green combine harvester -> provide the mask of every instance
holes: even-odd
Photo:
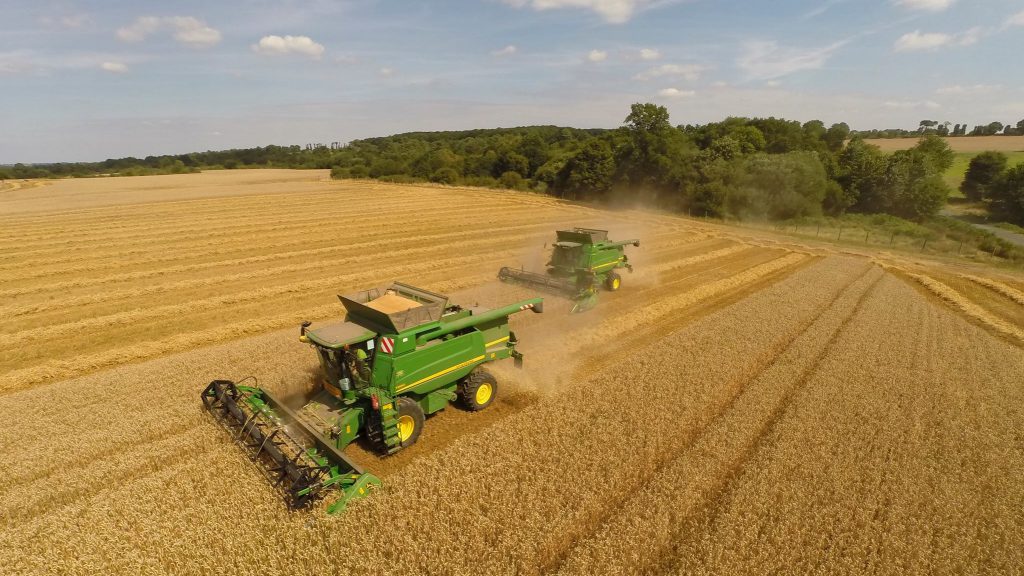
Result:
[[[608,291],[616,291],[620,288],[622,280],[616,270],[624,268],[632,272],[633,268],[624,252],[625,245],[639,246],[640,240],[612,241],[608,239],[608,231],[578,227],[571,230],[556,230],[556,239],[545,274],[504,267],[500,269],[498,276],[502,281],[540,288],[566,296],[574,301],[572,313],[588,310],[596,305],[598,288],[603,285]]]
[[[509,328],[509,315],[522,311],[542,312],[542,298],[533,298],[492,310],[449,305],[448,297],[398,282],[386,287],[339,297],[347,312],[346,321],[311,330],[309,321],[302,323],[300,339],[316,348],[321,366],[322,388],[301,409],[293,410],[265,390],[251,377],[239,382],[215,379],[200,394],[205,407],[233,432],[284,495],[292,508],[299,508],[331,490],[341,494],[328,508],[329,513],[341,512],[350,500],[363,496],[381,481],[344,455],[343,449],[360,436],[382,454],[392,454],[417,442],[426,415],[439,411],[455,400],[470,411],[482,410],[495,401],[497,381],[482,365],[510,357],[521,367],[522,355],[516,351],[516,338]]]

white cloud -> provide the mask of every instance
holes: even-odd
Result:
[[[1009,17],[1006,22],[1006,26],[1024,26],[1024,10]]]
[[[967,46],[975,44],[980,40],[984,33],[983,29],[980,27],[974,27],[960,34],[956,38],[957,44],[963,46]]]
[[[74,13],[72,14],[66,14],[62,16],[53,16],[47,15],[39,18],[38,22],[43,25],[52,28],[59,28],[76,29],[92,23],[92,19],[89,15],[80,13]]]
[[[941,108],[941,105],[933,101],[928,100],[922,101],[909,101],[903,100],[901,101],[887,101],[883,103],[883,106],[887,108],[902,110],[915,110],[919,109],[934,110]]]
[[[776,88],[782,85],[782,82],[778,80],[772,80],[765,82],[765,86],[771,88]]]
[[[745,44],[743,53],[736,59],[736,65],[752,79],[769,80],[775,79],[804,70],[821,69],[835,51],[846,44],[846,41],[837,42],[824,47],[809,49],[782,47],[773,41],[753,41]]]
[[[92,52],[41,53],[30,50],[14,50],[16,51],[0,52],[0,74],[24,74],[47,75],[59,70],[101,70],[114,73],[120,73],[129,70],[128,64],[141,61],[143,58],[136,56],[125,57],[121,54]]]
[[[268,55],[281,55],[296,54],[318,59],[322,56],[325,50],[324,46],[314,41],[309,36],[295,36],[287,35],[283,36],[269,35],[260,39],[258,43],[252,46],[252,50],[258,53]]]
[[[655,49],[644,48],[640,50],[639,55],[642,60],[649,60],[647,61],[658,60],[661,56],[659,51]]]
[[[514,55],[517,51],[517,47],[514,45],[508,45],[498,50],[492,51],[491,54],[498,57]]]
[[[113,73],[124,73],[128,71],[127,65],[121,62],[104,61],[100,64],[100,68],[105,71]]]
[[[605,51],[595,49],[588,52],[587,59],[591,62],[601,62],[607,60],[607,52]]]
[[[894,43],[894,50],[898,52],[935,50],[946,46],[968,46],[977,43],[984,34],[984,30],[980,27],[974,27],[966,31],[958,34],[932,33],[923,33],[919,30],[904,34]]]
[[[390,77],[394,75],[394,70],[391,68],[387,67],[383,67],[379,69],[378,74],[383,77]]]
[[[180,43],[194,47],[208,47],[219,43],[221,39],[221,33],[200,20],[190,16],[173,16],[169,17],[141,16],[129,25],[118,29],[116,34],[119,39],[125,42],[140,42],[152,35],[165,30],[172,31],[174,39]]]
[[[1002,85],[977,84],[968,86],[958,85],[954,85],[937,88],[935,93],[941,95],[974,95],[989,94],[1002,90]]]
[[[664,64],[653,68],[649,69],[634,76],[634,79],[644,81],[664,77],[680,77],[689,81],[694,81],[698,79],[701,73],[707,69],[705,66],[694,64],[687,64],[683,65],[675,64]]]
[[[533,9],[539,11],[568,8],[587,9],[596,13],[609,23],[623,23],[629,21],[635,13],[647,5],[651,4],[651,0],[503,0],[507,4],[519,8],[528,6]]]
[[[221,38],[221,33],[217,30],[208,26],[203,22],[193,17],[171,17],[166,19],[175,31],[174,38],[181,43],[192,46],[199,47],[205,47],[214,45],[220,42]]]
[[[900,36],[893,47],[897,51],[909,51],[932,50],[949,44],[953,42],[953,36],[941,33],[922,33],[918,30]]]
[[[161,26],[161,18],[150,16],[143,16],[138,18],[131,24],[117,30],[116,34],[119,39],[126,42],[138,42],[143,40],[149,35],[157,31]]]
[[[895,0],[895,4],[911,10],[921,10],[935,12],[943,11],[950,7],[956,0]]]
[[[682,90],[675,88],[665,88],[658,91],[658,95],[667,98],[684,98],[696,96],[696,92],[692,90]]]

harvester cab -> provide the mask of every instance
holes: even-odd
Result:
[[[313,329],[307,321],[300,327],[300,340],[315,348],[320,364],[320,389],[299,409],[290,409],[265,389],[224,380],[213,381],[201,394],[205,406],[230,428],[267,471],[293,507],[299,507],[330,489],[340,489],[341,495],[327,510],[334,513],[343,510],[348,501],[366,494],[368,487],[381,482],[343,454],[344,448],[360,437],[382,454],[392,454],[415,443],[422,431],[425,417],[456,401],[469,411],[486,409],[496,398],[498,382],[482,365],[505,358],[522,359],[508,324],[509,315],[526,310],[542,312],[542,299],[534,298],[492,310],[450,305],[446,296],[397,282],[387,287],[338,296],[347,312],[345,321]]]
[[[604,230],[577,227],[570,230],[556,230],[556,240],[552,246],[552,252],[544,273],[534,272],[505,267],[500,270],[498,276],[500,280],[543,289],[569,297],[574,301],[572,312],[584,311],[596,306],[598,289],[602,286],[609,291],[616,291],[621,287],[622,279],[616,269],[626,268],[631,273],[633,269],[623,248],[627,245],[639,246],[639,240],[612,241],[608,237],[608,231]]]

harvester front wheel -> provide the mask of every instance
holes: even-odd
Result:
[[[616,291],[620,288],[621,284],[621,276],[614,272],[610,272],[606,277],[605,282],[605,286],[607,290],[612,292]]]
[[[462,383],[458,390],[462,405],[468,410],[473,411],[483,410],[493,402],[497,393],[497,382],[493,375],[481,368],[477,368]]]
[[[396,400],[397,412],[397,417],[398,437],[403,447],[409,446],[415,443],[420,435],[423,427],[425,418],[424,413],[419,403],[412,399],[407,397],[400,397]]]

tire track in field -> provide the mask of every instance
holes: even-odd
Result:
[[[884,275],[878,267],[868,267],[863,273],[842,288],[810,318],[779,340],[747,371],[729,386],[730,392],[698,429],[682,451],[657,465],[638,482],[639,490],[624,494],[595,521],[585,540],[578,540],[563,552],[558,562],[544,569],[545,573],[571,574],[586,573],[595,565],[616,566],[616,559],[629,557],[631,565],[618,567],[636,575],[661,569],[669,533],[674,539],[683,519],[695,514],[694,509],[680,508],[677,501],[696,506],[715,504],[708,497],[724,490],[785,410],[794,394],[809,378]],[[635,529],[630,525],[639,520],[658,529],[646,528],[639,533],[653,538],[638,541],[628,536]],[[711,485],[702,484],[702,474],[711,476]],[[736,436],[735,429],[746,430],[753,433]],[[828,313],[838,311],[838,318],[829,318]],[[636,515],[639,509],[648,510],[646,515]],[[775,401],[763,402],[774,393]],[[681,484],[679,479],[697,479]],[[807,349],[816,350],[809,358]],[[751,419],[751,410],[758,416]],[[796,379],[788,378],[795,372]]]
[[[821,366],[824,360],[835,352],[842,335],[847,332],[851,323],[857,319],[869,299],[875,296],[880,283],[885,277],[884,273],[879,275],[857,296],[852,310],[844,315],[839,325],[830,333],[820,351],[815,354],[808,365],[802,369],[794,382],[775,391],[780,397],[771,403],[767,409],[762,408],[756,425],[751,426],[749,414],[743,412],[740,406],[732,416],[734,427],[754,427],[753,437],[730,438],[716,442],[710,440],[696,450],[705,462],[712,459],[717,465],[716,483],[698,492],[705,497],[703,504],[697,502],[695,515],[684,524],[683,532],[676,536],[670,547],[674,548],[688,536],[687,529],[699,524],[712,523],[721,512],[728,493],[735,489],[735,484],[747,464],[764,446],[790,407],[796,394],[807,385]],[[679,557],[673,553],[659,557],[661,562],[657,569],[660,574],[674,574],[679,563]],[[725,443],[734,457],[726,461],[713,451]],[[760,398],[751,402],[755,411],[762,402]],[[699,458],[696,454],[681,457],[692,457],[693,462]],[[676,522],[681,519],[677,509]],[[729,434],[728,430],[723,430],[721,434]],[[686,465],[691,470],[695,467]]]
[[[68,466],[59,483],[54,482],[52,476],[57,470],[36,470],[32,477],[19,479],[18,484],[0,494],[0,529],[16,526],[33,518],[49,514],[66,507],[76,505],[114,487],[123,485],[148,472],[159,470],[196,454],[210,439],[209,434],[197,421],[128,447],[112,447],[107,457],[91,461],[87,466],[77,466],[73,462]]]

